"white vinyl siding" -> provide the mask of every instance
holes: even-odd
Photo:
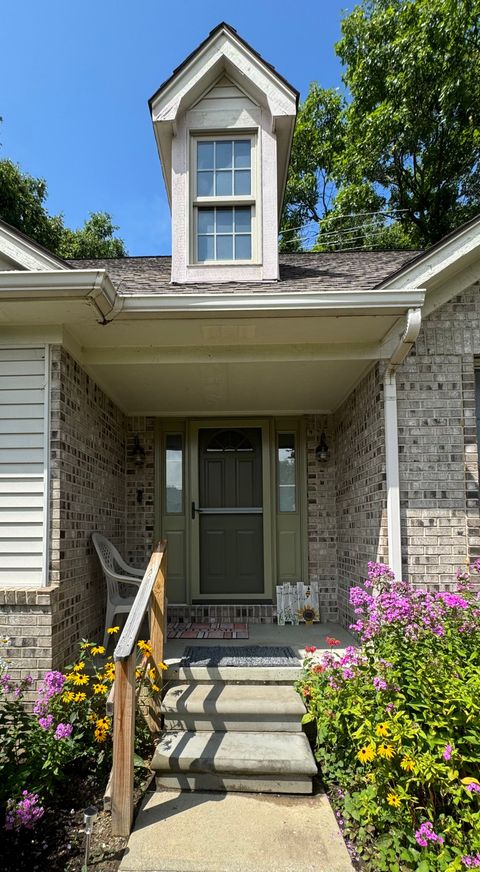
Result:
[[[48,400],[47,395],[47,348],[0,348],[0,585],[38,585],[44,582],[47,512],[47,439],[46,424]]]

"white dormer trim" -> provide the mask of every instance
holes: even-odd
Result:
[[[9,269],[16,270],[21,269],[30,271],[63,270],[71,269],[65,262],[58,258],[14,228],[0,220],[0,260],[5,260],[9,265]]]
[[[254,102],[268,110],[271,118],[271,128],[277,137],[277,170],[278,210],[281,210],[288,167],[289,156],[296,115],[298,94],[226,25],[220,25],[191,57],[159,90],[150,100],[150,110],[169,202],[172,205],[172,138],[178,133],[178,122],[181,115],[195,104],[215,83],[224,74]]]

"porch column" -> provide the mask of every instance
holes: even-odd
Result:
[[[401,532],[399,477],[397,397],[396,384],[396,369],[404,361],[412,347],[418,337],[421,325],[421,308],[415,308],[408,311],[405,328],[400,340],[391,356],[384,379],[384,411],[385,433],[386,476],[387,496],[387,525],[389,564],[394,573],[397,580],[402,580]]]

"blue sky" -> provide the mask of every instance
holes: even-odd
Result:
[[[79,227],[91,211],[110,211],[131,255],[170,253],[170,216],[146,100],[216,24],[225,19],[305,96],[312,79],[327,87],[340,85],[341,69],[333,47],[339,37],[342,11],[355,5],[335,0],[306,0],[284,4],[271,0],[244,0],[237,4],[215,0],[81,0],[71,4],[54,0],[16,0],[2,16],[2,50],[0,54],[0,156],[13,159],[32,175],[46,178],[49,191],[48,208],[51,213],[63,212],[68,226]]]

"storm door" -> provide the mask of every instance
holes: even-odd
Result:
[[[223,429],[198,429],[198,506],[192,503],[192,518],[199,517],[199,592],[202,597],[210,595],[216,597],[237,595],[246,598],[264,593],[263,494],[262,455],[262,429],[253,427],[247,428],[227,427]]]

